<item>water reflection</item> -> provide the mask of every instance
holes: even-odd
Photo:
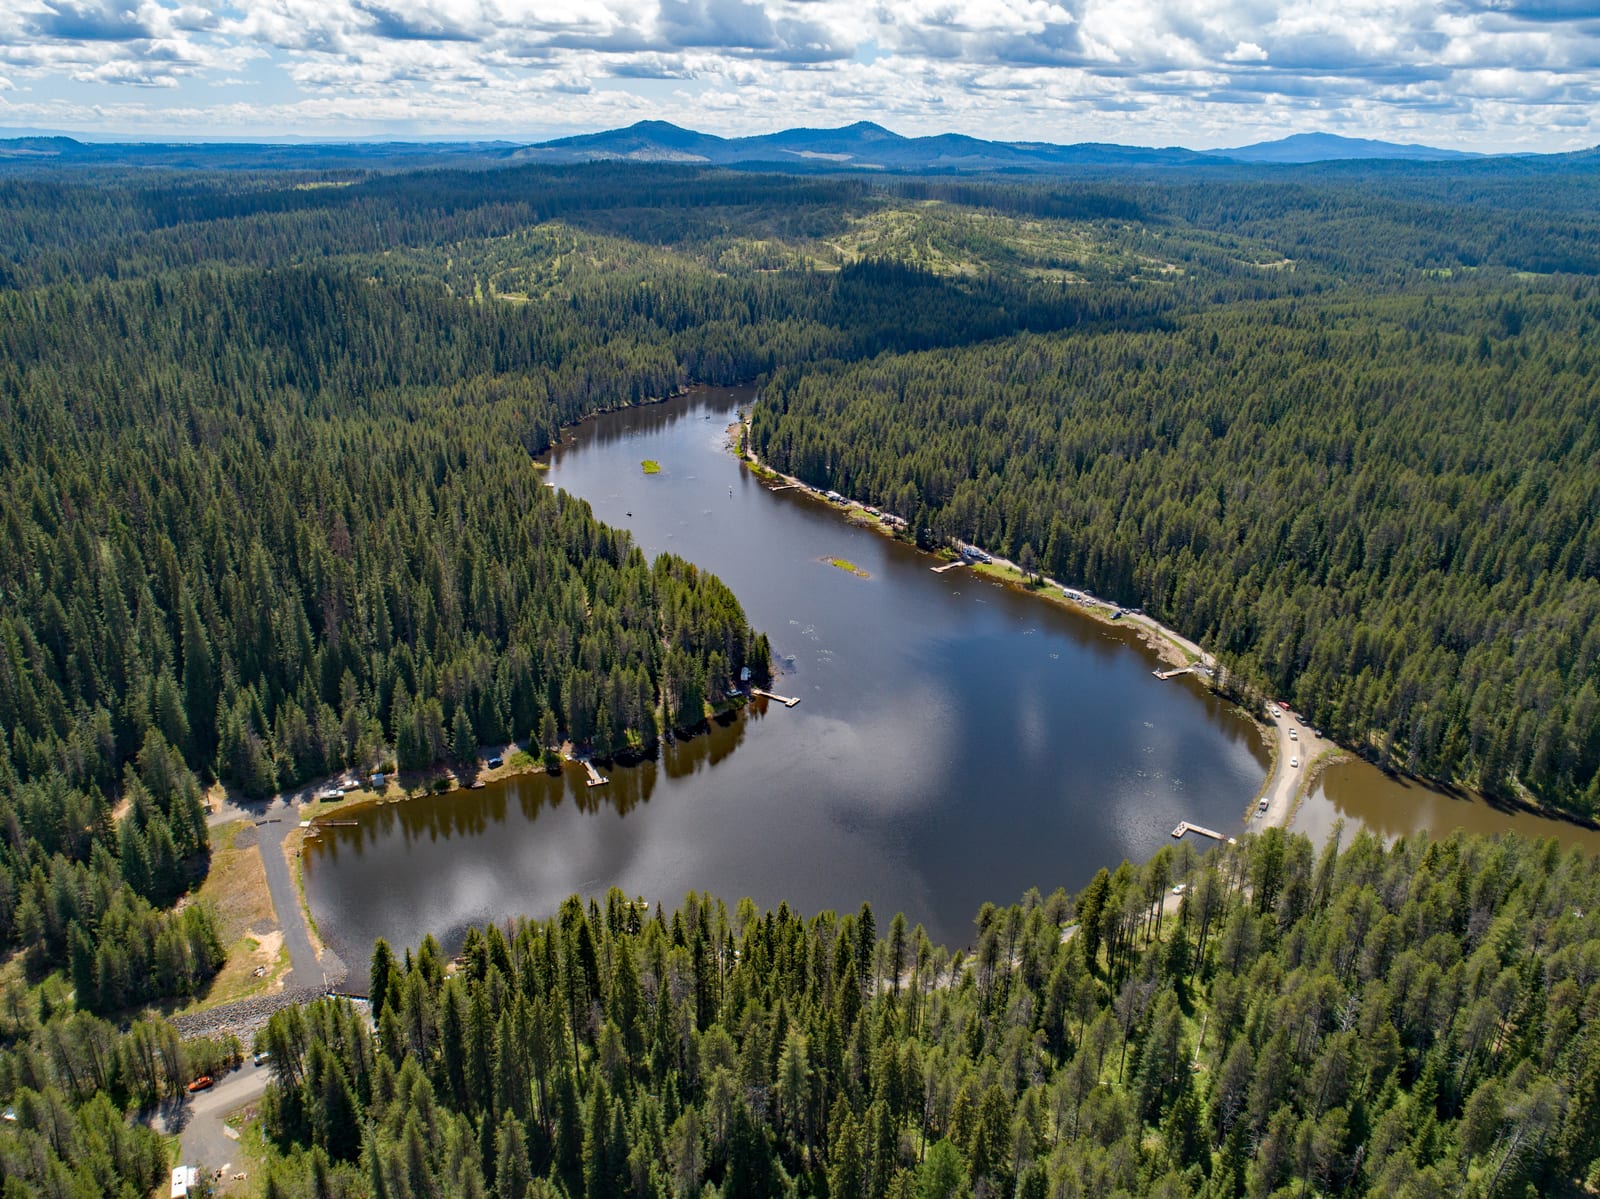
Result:
[[[1291,830],[1306,834],[1319,844],[1325,842],[1336,822],[1343,819],[1351,828],[1361,824],[1387,841],[1424,831],[1435,837],[1445,837],[1458,828],[1469,832],[1489,834],[1512,832],[1530,839],[1554,837],[1564,845],[1582,847],[1600,854],[1600,831],[1491,801],[1464,789],[1441,788],[1402,776],[1385,773],[1368,763],[1352,758],[1331,765],[1316,780],[1292,822]]]
[[[962,570],[936,575],[926,554],[847,523],[836,510],[801,491],[772,492],[725,451],[726,428],[745,394],[725,389],[607,416],[584,425],[550,457],[549,481],[586,498],[602,521],[627,527],[647,554],[674,551],[725,579],[786,666],[778,690],[803,700],[797,708],[757,705],[688,739],[664,745],[656,759],[608,770],[610,786],[591,790],[577,771],[520,777],[474,791],[359,812],[355,827],[326,830],[306,854],[306,886],[320,929],[349,964],[366,961],[373,936],[411,945],[429,931],[448,939],[472,923],[551,911],[572,891],[600,892],[610,885],[671,905],[689,888],[814,911],[870,903],[924,922],[937,940],[964,944],[982,901],[1010,902],[1029,888],[1081,887],[1099,866],[1154,853],[1180,819],[1221,827],[1237,825],[1267,766],[1251,722],[1186,677],[1162,682],[1132,630],[1105,625]],[[866,579],[831,566],[834,556],[858,564]],[[659,461],[661,473],[644,475],[641,460]]]

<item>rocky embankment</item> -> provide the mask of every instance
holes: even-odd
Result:
[[[320,988],[287,988],[280,992],[252,997],[232,1003],[172,1017],[170,1021],[182,1037],[213,1036],[231,1033],[247,1043],[256,1030],[264,1026],[274,1013],[287,1007],[309,1002],[327,993]]]

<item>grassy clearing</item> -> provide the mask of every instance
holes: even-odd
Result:
[[[218,915],[220,936],[228,947],[226,962],[206,991],[188,1010],[199,1010],[269,991],[289,963],[260,855],[254,824],[240,819],[211,830],[212,858],[209,872],[196,897],[212,904]]]
[[[259,1118],[259,1101],[255,1101],[230,1114],[225,1123],[240,1133],[237,1143],[237,1156],[229,1171],[229,1194],[259,1194],[252,1185],[252,1178],[263,1170],[272,1157]],[[244,1181],[234,1182],[232,1175],[245,1174]]]
[[[289,956],[280,931],[273,931],[259,938],[247,936],[229,945],[227,961],[212,981],[205,996],[186,1010],[197,1011],[246,999],[271,991],[290,967]]]
[[[644,459],[641,464],[644,474],[649,475],[657,474],[661,472],[661,467],[658,461],[649,459]]]

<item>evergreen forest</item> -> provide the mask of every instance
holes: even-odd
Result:
[[[1100,872],[1076,898],[1059,893],[977,913],[970,952],[947,952],[899,915],[881,929],[871,909],[806,917],[692,894],[670,915],[613,891],[601,901],[572,898],[550,920],[471,930],[457,959],[430,941],[398,957],[380,940],[372,961],[372,1014],[335,999],[277,1014],[261,1036],[276,1071],[261,1113],[271,1166],[265,1196],[493,1196],[502,1199],[819,1195],[834,1199],[1122,1196],[1515,1196],[1572,1193],[1600,1181],[1600,867],[1593,856],[1514,838],[1416,838],[1388,848],[1364,832],[1343,852],[1274,830],[1200,857],[1164,849],[1145,865]]]
[[[768,679],[772,649],[725,584],[685,560],[643,551],[544,480],[539,457],[584,417],[707,384],[756,383],[751,446],[768,465],[899,514],[926,548],[971,541],[1163,620],[1217,652],[1233,695],[1286,697],[1350,748],[1387,765],[1588,817],[1600,813],[1600,227],[1589,160],[1096,172],[1060,179],[797,175],[621,163],[562,166],[281,150],[242,158],[0,162],[0,1094],[3,1195],[149,1195],[169,1163],[160,1137],[124,1116],[180,1097],[185,1079],[239,1060],[229,1039],[184,1041],[158,1013],[202,998],[228,957],[217,912],[197,894],[211,867],[207,804],[218,788],[252,801],[343,772],[456,770],[517,741],[534,757],[643,755],[725,708],[742,669]],[[979,913],[971,952],[940,950],[898,916],[881,938],[871,912],[804,917],[691,895],[676,913],[577,897],[549,920],[472,931],[458,960],[435,944],[373,955],[372,1019],[333,999],[279,1012],[263,1036],[277,1078],[262,1111],[270,1196],[980,1196],[1571,1193],[1600,1184],[1596,864],[1548,845],[1460,838],[1328,850],[1273,832],[1198,860],[1169,853],[1098,876],[1086,891]]]
[[[1103,329],[1062,339],[1028,335],[972,347],[779,370],[753,414],[752,447],[772,467],[903,515],[923,545],[970,541],[1128,607],[1139,607],[1211,648],[1236,681],[1283,697],[1341,741],[1411,774],[1467,781],[1494,795],[1530,794],[1590,817],[1600,810],[1600,290],[1588,280],[1387,296],[1299,298],[1206,309],[1151,330]]]

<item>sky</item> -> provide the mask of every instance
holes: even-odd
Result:
[[[873,120],[905,135],[958,132],[993,138],[1213,148],[1315,131],[1485,151],[1560,151],[1600,144],[1600,0],[746,0],[0,0],[0,128],[58,130],[94,137],[174,140],[224,138],[460,138],[530,141],[660,119],[727,136]]]

